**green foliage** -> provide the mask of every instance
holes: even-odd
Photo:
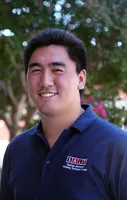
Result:
[[[23,50],[26,41],[38,31],[48,27],[55,27],[67,29],[73,32],[83,40],[88,52],[87,82],[86,86],[90,93],[96,97],[98,101],[102,102],[106,101],[113,102],[118,95],[118,90],[120,89],[127,92],[127,81],[126,77],[127,71],[127,61],[126,57],[127,47],[127,0],[116,0],[112,1],[90,0],[85,1],[75,0],[52,0],[48,1],[36,0],[17,0],[19,1],[11,0],[5,0],[0,2],[0,30],[10,29],[15,35],[6,37],[1,32],[0,41],[0,53],[1,57],[0,62],[0,80],[7,84],[11,84],[16,100],[20,101],[23,94],[26,94],[23,84],[24,84],[21,75],[24,71],[23,60]],[[12,105],[12,103],[6,96],[0,86],[0,112],[10,112],[9,109],[14,112],[17,112]],[[120,117],[125,116],[125,109],[119,111],[119,115],[117,114],[118,110],[113,103],[113,108],[107,107],[106,108],[109,114],[108,116],[109,120],[121,126]],[[100,89],[95,89],[94,85],[101,85]]]

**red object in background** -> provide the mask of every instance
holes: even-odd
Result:
[[[83,103],[90,103],[92,105],[93,109],[94,112],[100,116],[105,119],[107,118],[107,114],[106,111],[101,103],[99,103],[95,100],[94,96],[90,96],[86,98],[84,98],[80,101]]]
[[[105,110],[102,105],[103,104],[97,103],[99,102],[95,102],[93,103],[95,107],[93,108],[94,112],[98,114],[104,118],[107,118],[107,114]]]

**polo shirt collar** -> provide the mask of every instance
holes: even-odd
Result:
[[[97,115],[94,113],[92,108],[91,105],[87,104],[82,104],[82,107],[84,110],[83,114],[79,116],[79,118],[73,123],[71,127],[78,130],[79,132],[83,132],[91,126],[92,126],[92,125],[97,118]]]
[[[80,116],[79,117],[70,127],[70,128],[78,130],[78,132],[83,132],[87,129],[93,124],[97,117],[98,116],[94,113],[92,108],[91,105],[87,104],[83,104],[81,105],[84,110],[83,114]],[[37,135],[41,133],[42,136],[42,124],[40,120],[34,127],[33,131],[31,131],[32,136],[33,134],[37,134]]]

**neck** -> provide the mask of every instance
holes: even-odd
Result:
[[[52,148],[52,147],[58,138],[61,134],[63,130],[69,128],[76,120],[84,111],[80,106],[78,109],[72,112],[69,110],[68,112],[64,113],[60,114],[62,115],[52,116],[47,116],[43,115],[42,114],[41,119],[43,126],[43,131],[46,138],[49,144],[50,148]]]

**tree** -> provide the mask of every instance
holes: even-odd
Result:
[[[61,0],[44,1],[38,0],[37,1],[31,0],[21,0],[18,1],[6,0],[0,3],[0,56],[1,54],[0,64],[0,118],[5,121],[10,131],[10,140],[18,133],[21,132],[24,128],[19,125],[20,120],[24,120],[26,124],[25,129],[30,126],[30,123],[34,123],[33,119],[36,109],[27,94],[26,78],[24,73],[23,58],[23,49],[26,44],[27,46],[27,40],[38,31],[47,27],[54,27],[63,28],[72,31],[81,38],[84,42],[88,51],[88,78],[85,93],[87,95],[93,95],[97,101],[104,103],[105,106],[108,113],[108,119],[113,122],[119,125],[124,124],[127,118],[125,109],[120,110],[122,118],[122,122],[119,116],[115,116],[118,112],[118,108],[116,108],[114,103],[118,97],[119,89],[127,93],[127,81],[126,77],[127,71],[127,64],[126,57],[127,47],[126,43],[127,39],[127,4],[126,0],[109,1],[89,0],[85,1],[75,0],[76,1],[68,0],[69,1]],[[7,28],[10,30],[9,34],[13,36],[7,36]],[[109,108],[109,102],[111,106]]]

